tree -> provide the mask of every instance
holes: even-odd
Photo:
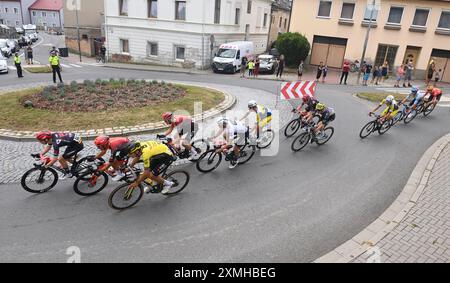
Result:
[[[282,53],[285,57],[286,65],[292,67],[296,67],[299,65],[300,61],[305,60],[309,53],[311,47],[310,44],[305,36],[298,33],[291,33],[290,32],[279,35],[276,42],[276,47],[281,55]]]

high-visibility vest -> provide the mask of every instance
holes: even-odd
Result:
[[[15,56],[14,60],[15,64],[21,64],[21,60],[19,56]]]
[[[52,66],[56,66],[59,65],[59,57],[57,56],[52,56],[49,58],[49,62],[50,62]]]

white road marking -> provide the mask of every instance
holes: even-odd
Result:
[[[8,69],[13,70],[17,70],[16,67],[12,66],[8,66]]]
[[[83,67],[75,64],[68,64],[71,66],[78,68],[82,68]]]
[[[68,69],[73,68],[71,66],[64,64],[61,63],[60,65],[65,68],[70,68]]]

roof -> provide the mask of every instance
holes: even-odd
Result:
[[[59,11],[63,9],[63,4],[62,0],[38,0],[32,4],[29,8],[29,10],[36,10],[55,11]]]

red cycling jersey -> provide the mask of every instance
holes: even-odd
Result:
[[[118,138],[110,138],[110,142],[109,149],[113,152],[114,152],[122,148],[123,148],[123,146],[129,143],[129,139],[128,138],[120,137]]]
[[[431,94],[432,94],[433,97],[436,97],[441,95],[442,93],[443,92],[439,89],[438,88],[434,88]]]
[[[190,122],[192,121],[191,117],[187,116],[183,116],[182,115],[178,116],[175,116],[174,118],[174,122],[171,124],[176,127],[180,125],[184,122]]]

